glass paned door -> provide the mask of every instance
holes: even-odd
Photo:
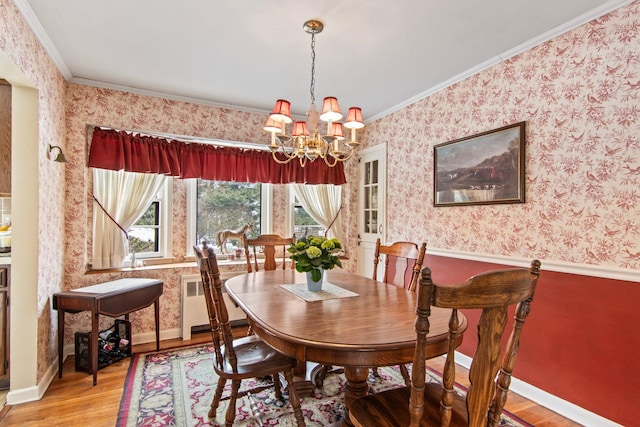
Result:
[[[359,162],[359,188],[358,231],[358,274],[370,277],[372,276],[373,260],[376,239],[380,237],[383,242],[385,234],[386,165],[386,144],[381,144],[367,149],[361,150]]]

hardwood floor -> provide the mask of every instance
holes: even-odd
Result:
[[[7,426],[74,426],[111,427],[115,426],[125,380],[129,365],[130,359],[125,359],[99,371],[97,386],[92,386],[92,376],[84,372],[75,372],[73,357],[69,357],[64,363],[62,380],[56,377],[41,400],[12,406],[7,405],[0,414],[0,427]],[[538,427],[571,427],[580,425],[565,418],[514,393],[509,393],[506,409],[521,418]],[[210,334],[206,332],[191,335],[193,340],[187,341],[176,339],[161,341],[161,348],[165,349],[190,344],[204,343],[210,341]],[[466,369],[456,369],[457,381],[464,385],[468,385]],[[134,346],[134,352],[154,351],[155,344],[149,343]],[[442,359],[438,358],[429,364],[434,368],[442,371]]]

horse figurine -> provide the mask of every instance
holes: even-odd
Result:
[[[239,240],[240,244],[243,244],[243,235],[247,230],[252,231],[253,229],[253,223],[248,223],[239,229],[235,230],[222,230],[217,233],[217,242],[220,249],[221,253],[226,253],[226,243],[228,239],[235,239]]]

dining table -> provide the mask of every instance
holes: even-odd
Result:
[[[347,411],[354,400],[367,394],[369,390],[367,380],[370,368],[412,363],[416,339],[415,327],[417,294],[413,291],[338,269],[325,271],[322,290],[315,292],[307,290],[306,275],[293,269],[262,271],[233,276],[224,283],[227,293],[246,314],[253,332],[275,349],[299,360],[296,375],[308,375],[307,362],[314,362],[323,366],[343,366],[346,380],[344,400]],[[432,307],[429,319],[430,327],[426,345],[426,358],[432,358],[445,354],[448,350],[450,310]],[[455,344],[460,346],[468,320],[459,312],[460,331]],[[344,425],[351,425],[346,413],[343,419]]]

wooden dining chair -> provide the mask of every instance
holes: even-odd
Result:
[[[416,243],[403,241],[395,242],[389,245],[382,245],[379,237],[376,241],[374,256],[373,279],[377,281],[378,267],[382,258],[384,262],[383,282],[403,287],[408,290],[415,291],[426,252],[426,243],[423,242],[419,248]],[[406,385],[410,386],[410,378],[406,365],[399,365],[400,371],[404,379]],[[374,367],[371,372],[375,377],[379,377],[378,370]]]
[[[416,345],[413,362],[411,386],[382,392],[357,399],[351,404],[349,415],[353,424],[358,427],[369,427],[374,425],[379,427],[458,426],[497,426],[505,403],[519,347],[522,328],[529,313],[540,271],[541,262],[533,260],[530,268],[517,268],[489,271],[473,276],[462,283],[453,285],[433,284],[430,270],[426,266],[422,271],[418,289],[417,318],[415,323]],[[454,343],[459,336],[457,309],[477,309],[482,310],[478,323],[478,342],[469,372],[470,385],[464,398],[453,391],[455,376]],[[430,307],[452,308],[449,324],[450,332],[449,346],[444,367],[442,383],[425,383],[425,347],[429,326]],[[501,342],[509,315],[508,308],[516,304],[514,324],[505,351],[501,360]]]
[[[404,286],[405,289],[415,291],[426,251],[426,243],[423,242],[420,247],[415,243],[402,241],[393,243],[389,245],[382,245],[379,237],[376,241],[374,257],[373,279],[377,281],[378,267],[382,257],[384,260],[384,269],[382,281],[386,283],[393,284],[399,286]]]
[[[264,255],[264,263],[263,268],[265,271],[276,270],[278,266],[276,256],[282,260],[282,269],[286,268],[287,262],[289,262],[291,269],[295,267],[293,261],[289,259],[286,249],[291,243],[295,243],[295,236],[289,237],[283,237],[277,234],[262,234],[253,239],[248,239],[245,233],[243,237],[247,270],[249,273],[259,270],[257,254],[263,251]],[[254,268],[252,268],[251,255],[254,261]],[[250,251],[251,247],[252,255]]]
[[[231,392],[225,418],[225,427],[231,427],[236,415],[236,399],[258,389],[238,392],[242,379],[272,376],[275,389],[276,398],[282,399],[279,373],[283,373],[288,386],[290,400],[298,427],[305,425],[300,402],[293,379],[293,370],[297,364],[297,360],[275,350],[255,335],[234,339],[232,333],[227,309],[222,294],[222,283],[215,253],[213,247],[203,242],[203,249],[194,246],[197,264],[201,274],[215,355],[214,369],[219,378],[208,416],[215,419],[217,409],[222,398],[222,394],[227,380],[231,380]]]

